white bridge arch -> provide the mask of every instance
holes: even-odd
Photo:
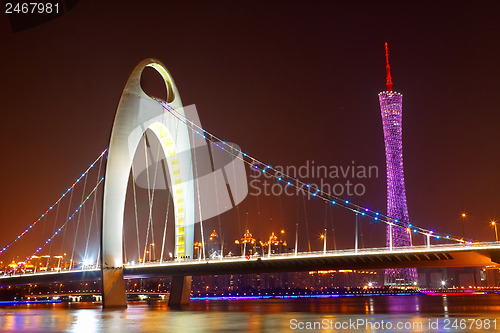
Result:
[[[155,69],[162,77],[167,89],[167,102],[184,117],[183,106],[178,91],[171,76],[163,64],[157,60],[149,58],[142,61],[134,68],[125,86],[117,109],[110,139],[104,184],[101,242],[101,260],[103,307],[126,307],[125,287],[123,277],[123,221],[127,186],[133,159],[139,143],[146,130],[151,130],[158,139],[165,155],[170,180],[170,189],[174,205],[175,225],[175,256],[179,258],[186,256],[193,257],[195,205],[193,166],[190,152],[192,148],[189,127],[169,112],[165,112],[162,106],[143,91],[140,84],[142,73],[147,66]],[[172,288],[177,292],[171,293],[171,301],[182,303],[190,289],[190,277],[174,277]]]

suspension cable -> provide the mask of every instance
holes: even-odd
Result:
[[[260,172],[267,173],[272,177],[274,177],[288,185],[296,188],[300,191],[303,191],[310,195],[331,203],[333,205],[337,205],[360,215],[370,217],[386,224],[404,228],[413,232],[428,235],[437,239],[451,240],[461,243],[465,243],[464,239],[454,236],[448,234],[444,236],[440,235],[429,229],[417,226],[407,221],[402,221],[388,216],[336,196],[325,192],[318,188],[315,192],[312,188],[310,184],[303,182],[280,171],[241,151],[237,150],[236,154],[232,155]],[[216,146],[231,153],[226,147],[227,145],[225,141],[205,130],[184,116],[165,102],[157,100],[163,107],[192,129],[195,133],[216,144]]]
[[[160,263],[161,263],[163,259],[165,243],[166,237],[168,220],[170,205],[171,200],[173,200],[173,196],[171,194],[168,198],[167,203],[166,215],[165,219],[163,236],[162,241],[162,245],[160,259]],[[166,174],[165,176],[165,181],[167,184]]]
[[[96,206],[97,192],[94,192],[92,206],[90,221],[89,226],[88,234],[85,248],[84,257],[85,258],[89,257],[88,256],[88,246],[89,244],[93,221],[96,208]],[[97,179],[98,182],[101,177],[102,160],[101,158],[99,165]]]
[[[146,170],[146,178],[147,186],[148,200],[149,214],[147,226],[146,237],[144,246],[143,257],[143,264],[145,264],[146,260],[147,248],[147,244],[149,237],[149,232],[151,216],[151,198],[150,185],[149,170],[148,153],[146,137],[146,136],[145,132],[143,135],[144,139],[145,160]]]
[[[65,229],[69,222],[73,221],[73,217],[80,211],[88,200],[92,195],[98,188],[100,184],[104,181],[104,177],[103,176],[92,190],[86,197],[82,203],[81,202],[82,207],[79,207],[68,217],[63,225],[57,229],[57,231],[50,237],[38,248],[36,250],[31,256],[27,257],[25,261],[29,261],[57,236],[63,229]]]
[[[74,237],[73,244],[72,252],[70,262],[73,262],[74,258],[74,254],[75,250],[76,242],[78,234],[79,227],[81,216],[82,210],[80,210],[78,214],[77,220],[75,233]],[[85,177],[82,193],[81,199],[80,202],[83,202],[85,196],[85,192],[87,183],[88,177]],[[80,205],[80,209],[82,207],[81,203]]]
[[[69,192],[73,190],[83,177],[85,177],[94,166],[96,162],[104,156],[108,149],[105,149],[88,168],[84,171],[66,191],[43,213],[30,225],[21,233],[10,242],[1,249],[0,250],[0,255],[9,248],[16,242],[19,240],[31,230],[41,221],[46,218],[49,213],[55,208],[58,208],[60,203],[66,196]]]
[[[139,263],[141,258],[140,251],[140,245],[139,234],[138,219],[137,198],[136,192],[135,171],[134,164],[133,161],[131,166],[132,174],[132,181],[133,195],[134,203],[135,223],[136,228],[137,246],[137,251],[138,261]]]
[[[194,171],[194,176],[196,180],[196,191],[197,199],[200,224],[200,232],[202,247],[201,256],[197,259],[201,260],[201,259],[205,260],[205,243],[203,225],[202,211],[200,195],[199,179],[196,153],[192,155],[194,155],[194,164],[192,167]],[[192,132],[193,139],[192,142],[196,142],[194,140],[194,132]]]

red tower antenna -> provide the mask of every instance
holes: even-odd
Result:
[[[392,86],[393,85],[391,76],[390,72],[389,59],[388,48],[388,44],[386,41],[385,46],[386,65],[386,81],[387,91],[391,92],[393,91]]]

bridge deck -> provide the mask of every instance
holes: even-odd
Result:
[[[490,242],[462,245],[450,245],[446,244],[429,246],[395,248],[391,251],[385,248],[334,251],[305,253],[293,254],[283,254],[260,257],[236,257],[213,260],[197,261],[199,260],[140,264],[132,266],[128,265],[124,267],[125,278],[141,278],[168,276],[216,275],[233,274],[309,271],[320,270],[401,268],[410,267],[467,267],[497,265],[500,261],[500,242]],[[0,286],[87,280],[97,280],[101,278],[100,269],[35,273],[0,277]]]

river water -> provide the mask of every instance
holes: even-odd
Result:
[[[165,302],[143,303],[130,303],[126,310],[101,310],[100,305],[92,303],[69,303],[34,305],[8,306],[0,307],[0,332],[179,332],[183,333],[192,332],[311,332],[315,327],[317,331],[333,332],[500,332],[500,294],[488,295],[469,295],[435,296],[422,295],[402,296],[370,296],[323,298],[231,300],[202,300],[192,301],[188,309],[180,310],[172,310],[167,307]]]

